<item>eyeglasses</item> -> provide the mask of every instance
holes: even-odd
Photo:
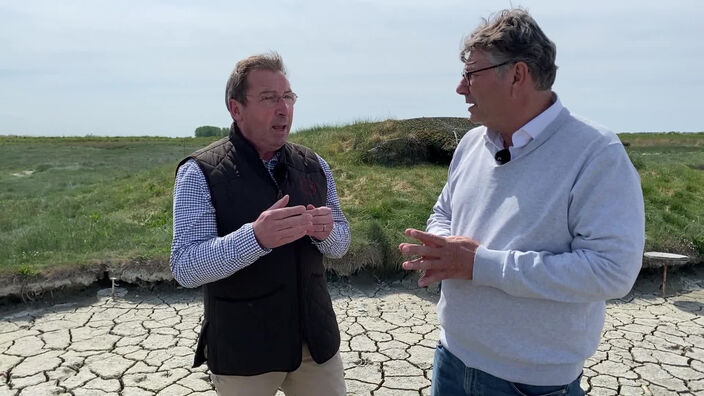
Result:
[[[293,92],[288,92],[281,95],[271,93],[267,93],[260,95],[245,95],[248,97],[256,97],[259,103],[267,107],[272,108],[276,107],[280,100],[283,99],[283,100],[287,106],[292,106],[296,103],[298,96]]]
[[[471,76],[474,74],[479,72],[488,70],[500,67],[513,62],[513,61],[509,60],[499,64],[475,70],[465,70],[462,72],[462,76],[469,84]]]

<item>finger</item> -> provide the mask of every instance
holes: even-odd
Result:
[[[331,209],[328,207],[323,206],[317,208],[309,209],[310,212],[315,216],[324,216],[331,215]]]
[[[406,229],[405,234],[410,237],[418,240],[422,242],[427,245],[440,246],[444,245],[445,239],[444,237],[432,234],[415,229]]]
[[[281,219],[277,219],[273,221],[271,226],[273,230],[278,231],[284,230],[290,228],[301,227],[307,227],[312,225],[311,216],[306,213],[300,213],[302,214],[287,217]]]
[[[277,232],[276,235],[276,239],[280,246],[294,241],[299,239],[305,235],[306,235],[306,227],[293,227]]]
[[[312,235],[313,234],[319,234],[325,231],[324,225],[320,224],[311,224],[308,228],[308,233]]]
[[[313,216],[312,219],[313,224],[320,225],[324,225],[328,226],[332,225],[334,221],[333,220],[332,216]]]
[[[442,271],[434,270],[428,270],[418,279],[418,287],[427,287],[433,283],[438,282],[446,278]]]
[[[403,270],[427,270],[431,269],[436,260],[421,257],[413,260],[405,261],[402,265]]]
[[[309,228],[311,233],[318,235],[325,235],[332,230],[332,225],[328,224],[319,224],[313,223],[311,227]]]
[[[307,210],[312,210],[316,208],[312,205],[312,204],[308,204],[306,207]]]
[[[416,244],[402,243],[399,245],[399,249],[402,255],[409,256],[413,256],[413,255],[426,257],[427,258],[440,258],[442,253],[441,248],[430,246],[420,245]]]
[[[404,242],[399,244],[398,248],[401,253],[403,253],[403,249],[408,247],[409,246],[420,246],[417,244],[406,243]]]
[[[286,207],[289,201],[289,195],[287,194],[277,201],[270,207],[266,210],[278,209],[281,208]]]
[[[288,207],[276,209],[272,209],[268,210],[269,214],[269,218],[272,220],[278,220],[288,218],[288,217],[301,215],[306,212],[305,207],[301,206],[294,206],[292,207]]]

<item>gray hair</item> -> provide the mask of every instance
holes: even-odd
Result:
[[[535,21],[526,10],[517,8],[503,10],[496,14],[490,19],[483,19],[483,23],[468,36],[464,40],[464,46],[460,53],[460,59],[464,64],[472,50],[486,51],[492,60],[498,64],[508,61],[516,62],[520,61],[525,62],[538,90],[550,90],[555,80],[557,68],[555,64],[556,52],[556,46],[543,32]]]
[[[226,87],[226,107],[230,111],[229,100],[233,99],[241,103],[246,105],[246,93],[248,88],[247,77],[251,71],[258,70],[265,70],[282,72],[286,76],[286,71],[281,56],[275,52],[270,53],[255,55],[239,61],[230,75]]]

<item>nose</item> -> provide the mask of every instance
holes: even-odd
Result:
[[[277,101],[276,110],[277,114],[286,115],[287,115],[291,112],[292,108],[293,105],[288,105],[284,99],[282,98],[284,97],[279,97],[279,100]]]
[[[464,77],[461,77],[461,78],[456,89],[456,93],[457,93],[464,96],[469,94],[469,85],[467,81]]]

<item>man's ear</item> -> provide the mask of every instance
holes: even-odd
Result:
[[[241,121],[242,115],[242,109],[243,105],[234,99],[229,99],[228,105],[231,116],[235,122]]]
[[[525,62],[519,61],[515,65],[513,72],[513,84],[525,84],[527,79],[531,76],[527,65]]]
[[[514,66],[510,72],[511,74],[511,83],[512,91],[516,93],[522,92],[529,84],[532,85],[533,83],[532,77],[528,68],[528,66],[525,62],[519,61]]]

